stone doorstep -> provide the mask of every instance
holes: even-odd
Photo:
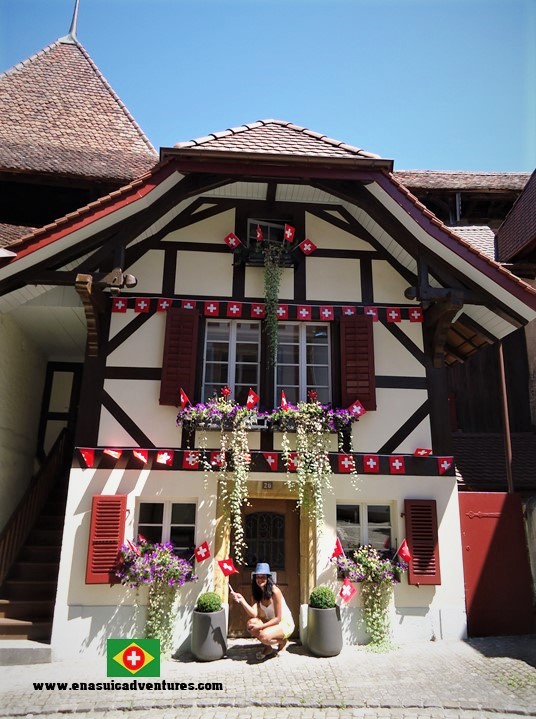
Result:
[[[17,640],[2,639],[0,642],[0,666],[25,665],[48,663],[52,661],[50,645],[43,644],[35,641],[21,639]]]

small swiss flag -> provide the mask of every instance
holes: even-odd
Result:
[[[140,461],[144,464],[147,464],[148,460],[148,450],[140,449],[136,449],[132,451],[133,456],[139,461]]]
[[[192,450],[188,450],[184,452],[182,466],[183,469],[198,469],[199,463],[199,452]]]
[[[138,313],[145,313],[149,312],[150,306],[150,302],[148,298],[140,297],[136,297],[135,300],[134,311]]]
[[[285,224],[284,231],[284,239],[289,243],[293,242],[295,233],[295,228],[289,224]]]
[[[181,386],[180,391],[180,405],[183,410],[187,404],[190,404],[190,401],[188,397],[184,391]]]
[[[242,315],[242,302],[228,302],[227,305],[227,317],[240,318]]]
[[[251,303],[250,313],[252,318],[261,319],[265,317],[265,305],[261,303]]]
[[[409,316],[410,322],[423,322],[423,313],[422,308],[418,307],[416,307],[409,310]]]
[[[271,471],[278,471],[278,456],[276,452],[263,452],[263,456],[269,467]]]
[[[192,300],[184,299],[181,302],[181,308],[187,310],[191,311],[196,309],[196,302]]]
[[[94,459],[95,453],[94,449],[86,448],[80,448],[79,450],[85,464],[87,468],[92,468],[94,464]]]
[[[257,225],[256,232],[256,241],[260,243],[261,242],[263,241],[263,232],[261,227],[259,226],[261,225]]]
[[[363,406],[359,400],[355,400],[354,403],[347,408],[349,412],[353,415],[358,417],[363,416],[366,412],[365,408]]]
[[[290,473],[297,470],[297,453],[295,452],[290,452],[288,458],[287,465],[287,469]]]
[[[228,558],[223,560],[218,560],[218,564],[221,570],[225,576],[228,576],[235,573],[239,573],[234,564],[232,558]]]
[[[389,307],[386,311],[387,322],[394,323],[401,322],[401,311],[399,307]]]
[[[118,459],[120,458],[122,454],[122,450],[119,449],[107,448],[105,449],[104,449],[103,453],[108,455],[117,460]]]
[[[168,466],[173,466],[174,450],[163,450],[157,452],[156,463]]]
[[[364,455],[363,460],[364,473],[379,473],[380,466],[379,457],[378,455]]]
[[[204,301],[204,316],[215,316],[219,315],[219,301]]]
[[[346,577],[343,581],[339,593],[339,595],[343,601],[347,602],[350,601],[357,591],[350,580]]]
[[[299,305],[297,308],[297,318],[302,321],[311,320],[312,318],[312,310],[311,306],[307,306]]]
[[[320,309],[320,319],[324,321],[330,321],[334,319],[334,308],[331,306],[321,306]]]
[[[343,316],[353,316],[357,314],[357,311],[355,307],[351,306],[343,306],[341,311]]]
[[[351,455],[347,454],[338,454],[338,466],[339,472],[344,473],[349,473],[355,470],[355,460]]]
[[[440,475],[444,474],[452,467],[453,463],[453,457],[438,457],[437,462],[438,460],[438,470]]]
[[[289,404],[286,398],[286,396],[284,390],[282,390],[281,393],[281,405],[280,405],[282,409],[288,409]]]
[[[424,457],[429,456],[433,453],[431,448],[416,448],[414,451],[414,456],[419,457]]]
[[[280,320],[287,320],[288,318],[288,305],[284,304],[280,304],[277,309],[276,311],[277,319]]]
[[[390,474],[405,474],[405,464],[403,456],[389,456],[390,470]]]
[[[222,467],[224,462],[224,457],[221,450],[213,450],[210,454],[209,461],[211,466]]]
[[[378,308],[373,306],[366,306],[364,309],[364,314],[372,317],[372,320],[375,322],[379,321]]]
[[[398,555],[403,561],[408,562],[411,560],[412,556],[407,543],[406,539],[404,539],[401,544],[397,552]]]
[[[241,242],[240,240],[234,232],[230,232],[224,239],[224,242],[232,249],[236,249],[239,245],[240,247]]]
[[[317,247],[311,240],[307,239],[305,239],[298,245],[303,254],[308,255],[312,254],[317,248]]]
[[[128,304],[126,299],[122,297],[114,297],[112,301],[112,312],[125,313],[127,309]]]
[[[197,547],[194,551],[196,561],[199,562],[205,561],[206,559],[210,558],[211,555],[208,543],[206,540],[202,544]]]
[[[256,393],[252,388],[250,388],[248,394],[246,404],[246,408],[249,409],[253,409],[253,407],[257,404],[259,400],[259,396]]]
[[[157,311],[166,311],[170,308],[172,307],[172,300],[168,298],[159,298],[157,304]]]
[[[344,550],[342,546],[342,544],[339,538],[337,536],[334,550],[330,558],[334,558],[341,555],[345,556]]]

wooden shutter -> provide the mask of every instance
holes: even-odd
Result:
[[[112,583],[116,580],[113,570],[116,564],[119,548],[124,540],[124,536],[126,513],[126,495],[98,495],[93,497],[92,504],[86,576],[86,584],[93,584]]]
[[[341,317],[340,322],[341,379],[341,399],[343,407],[350,406],[357,398],[366,410],[376,410],[373,332],[372,327],[372,318],[367,315]]]
[[[436,504],[436,500],[426,500],[406,499],[405,504],[406,537],[412,557],[409,563],[408,580],[409,584],[418,585],[441,585],[438,539],[438,530]]]
[[[199,315],[196,310],[185,310],[178,308],[172,308],[167,311],[167,316],[161,381],[160,404],[175,406],[179,405],[179,395],[181,386],[190,399],[194,402],[195,384],[196,357]]]

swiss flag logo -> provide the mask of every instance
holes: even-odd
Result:
[[[295,228],[289,224],[285,224],[284,231],[284,236],[285,240],[291,243],[294,239],[295,232]]]
[[[297,308],[297,318],[302,321],[311,320],[312,316],[312,310],[311,306],[307,306],[299,305]]]
[[[150,306],[150,302],[148,298],[141,297],[137,297],[135,300],[135,304],[134,308],[135,312],[140,313],[145,313],[149,312]]]
[[[114,297],[112,301],[112,312],[121,313],[126,313],[128,304],[126,299],[122,297]]]
[[[204,312],[205,316],[219,316],[219,301],[204,301]]]
[[[359,400],[355,400],[354,403],[347,408],[350,413],[358,418],[366,413],[366,411],[364,407]]]
[[[271,471],[278,471],[278,456],[276,452],[263,452],[263,456]]]
[[[379,473],[380,468],[379,455],[364,455],[363,461],[364,473]]]
[[[334,308],[331,306],[321,306],[320,309],[320,319],[324,321],[330,321],[334,319]]]
[[[290,472],[295,472],[297,469],[297,453],[295,452],[291,452],[288,457],[287,464],[287,470]]]
[[[396,307],[389,307],[386,312],[387,322],[396,323],[401,322],[401,313],[400,308]]]
[[[376,322],[379,320],[378,309],[377,307],[371,306],[366,306],[364,309],[364,314],[370,316],[371,316],[373,321]]]
[[[347,602],[350,601],[357,591],[350,580],[346,576],[341,586],[339,593],[339,595],[343,601]]]
[[[250,313],[252,318],[261,319],[265,318],[265,305],[261,303],[253,303],[251,306]]]
[[[231,232],[224,238],[224,242],[232,249],[236,249],[241,243],[241,242],[235,233]]]
[[[405,466],[404,457],[400,456],[393,456],[389,458],[390,466],[390,474],[401,474],[405,473]]]
[[[437,462],[438,460],[438,470],[440,475],[443,475],[450,470],[453,465],[453,457],[438,457]]]
[[[353,316],[357,314],[357,311],[355,307],[351,306],[343,306],[342,309],[342,315],[345,316]]]
[[[308,255],[312,254],[317,248],[317,247],[311,240],[307,239],[304,239],[299,245],[300,250],[304,253],[302,254]]]
[[[194,550],[196,562],[201,562],[209,558],[211,555],[208,543],[209,542],[205,541]]]
[[[411,308],[409,311],[409,316],[410,322],[423,322],[423,313],[422,308],[418,307],[414,307],[416,308]]]
[[[163,465],[168,466],[172,466],[173,462],[174,452],[171,450],[162,450],[157,453],[156,462]]]
[[[231,302],[227,304],[227,317],[240,318],[242,315],[242,302]]]
[[[199,452],[197,451],[188,450],[184,452],[182,467],[184,469],[197,469],[199,465]]]
[[[157,307],[157,311],[167,311],[172,305],[172,300],[168,298],[159,298],[158,300]]]
[[[349,473],[355,470],[355,462],[353,457],[349,454],[338,454],[338,466],[339,472],[344,473]]]
[[[277,319],[280,320],[287,320],[288,318],[288,305],[284,304],[286,305],[278,305],[278,309],[276,311]]]

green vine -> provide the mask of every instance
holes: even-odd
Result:
[[[173,631],[176,615],[175,606],[177,598],[177,592],[174,586],[170,586],[164,582],[155,582],[149,586],[149,591],[145,630],[145,634],[147,638],[155,638],[160,639],[160,651],[163,656],[169,656],[173,645]]]
[[[282,248],[280,244],[266,243],[264,250],[264,283],[265,307],[264,330],[268,339],[268,361],[271,366],[276,365],[278,341],[278,318],[277,313],[282,272],[281,262]]]

